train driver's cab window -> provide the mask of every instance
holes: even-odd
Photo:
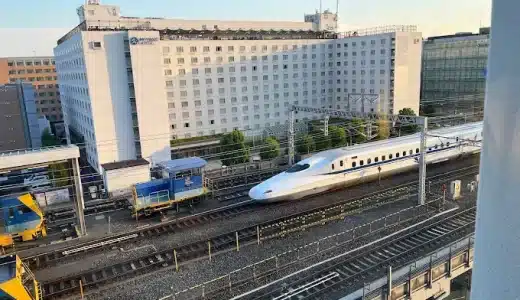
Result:
[[[294,165],[285,172],[289,173],[293,173],[302,171],[309,168],[311,166],[308,164],[296,164]]]
[[[360,166],[363,166],[364,165],[364,161],[362,160],[360,160]]]
[[[354,160],[352,163],[352,168],[356,167],[356,163]]]
[[[343,160],[340,160],[340,167],[343,167],[344,165]]]

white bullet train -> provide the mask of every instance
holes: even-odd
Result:
[[[287,170],[253,187],[249,192],[251,198],[259,202],[273,202],[287,200],[293,200],[334,189],[355,185],[389,175],[403,172],[418,167],[420,140],[420,133],[412,135],[320,152],[295,164]],[[483,126],[482,122],[478,122],[430,131],[427,140],[426,163],[437,163],[465,155],[479,152]]]

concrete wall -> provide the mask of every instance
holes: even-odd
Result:
[[[107,171],[103,171],[103,176],[106,190],[110,193],[128,189],[134,184],[150,181],[151,179],[149,165],[145,165],[143,166],[139,166],[119,169]]]
[[[407,108],[412,108],[416,114],[419,114],[419,105],[421,81],[421,68],[422,46],[422,37],[421,33],[396,32],[395,35],[395,65],[394,104],[394,112],[396,115],[400,109]]]
[[[159,35],[157,31],[129,31],[128,34],[129,39],[136,38],[154,38],[158,40],[150,45],[144,44],[138,44],[134,45],[130,42],[130,49],[135,96],[138,122],[139,126],[139,135],[141,150],[141,156],[154,164],[171,159],[169,127],[168,112],[168,104],[166,100],[166,93],[164,80],[163,61],[161,53],[161,43],[159,43]]]
[[[25,120],[24,125],[26,128],[26,138],[28,141],[28,145],[33,148],[37,148],[41,147],[41,133],[38,120],[38,115],[36,109],[35,99],[34,92],[34,88],[32,84],[28,83],[21,84],[21,90],[20,90],[23,101],[23,105],[22,108],[24,112],[24,118]]]
[[[25,138],[24,123],[22,116],[23,113],[21,105],[17,88],[13,86],[8,87],[0,86],[0,151],[5,151],[23,149],[30,147],[27,143]]]
[[[97,166],[109,162],[122,160],[135,159],[135,148],[132,127],[130,98],[123,39],[127,36],[125,32],[94,32],[82,32],[82,44],[84,51],[85,66],[88,84],[88,89],[91,106],[91,113],[93,117],[93,128],[97,150]],[[101,48],[96,50],[93,46],[93,42],[101,42]]]

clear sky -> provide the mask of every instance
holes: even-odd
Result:
[[[477,31],[480,26],[488,26],[490,22],[490,14],[491,0],[340,0],[339,19],[340,29],[345,30],[386,25],[417,25],[424,37],[464,31]],[[0,57],[9,56],[51,55],[57,39],[78,24],[78,20],[75,9],[85,2],[81,0],[34,0],[16,1],[0,0],[2,5],[0,11]],[[121,6],[121,14],[125,16],[197,19],[262,20],[275,20],[302,21],[304,13],[312,13],[319,8],[319,0],[157,0],[101,0],[101,3]],[[336,6],[336,0],[323,0],[323,9],[328,8],[334,11]]]

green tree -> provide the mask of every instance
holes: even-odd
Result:
[[[325,137],[323,133],[319,133],[315,135],[315,139],[316,150],[320,151],[328,149],[331,147],[331,139],[330,135]]]
[[[221,158],[223,165],[232,165],[237,164],[244,163],[249,161],[249,149],[245,143],[245,139],[243,133],[237,130],[233,130],[230,134],[225,135],[221,137],[220,143],[222,151]]]
[[[316,147],[313,137],[309,135],[305,135],[297,138],[296,147],[296,151],[301,154],[307,154],[312,152],[315,151]]]
[[[278,141],[273,137],[269,137],[265,140],[265,144],[264,144],[261,149],[260,156],[262,159],[272,159],[278,157],[280,153],[280,145]]]
[[[414,133],[419,131],[419,127],[416,125],[408,125],[400,124],[401,128],[401,133],[408,134]],[[399,115],[408,116],[416,116],[416,113],[410,108],[404,108],[399,111]]]
[[[60,144],[59,140],[53,135],[51,133],[49,129],[50,128],[45,128],[42,133],[41,138],[42,147],[46,147],[58,145]]]
[[[334,125],[329,127],[329,134],[331,139],[331,143],[332,147],[339,147],[345,145],[346,141],[346,133],[344,128],[336,126],[335,127]]]
[[[350,129],[349,127],[350,144],[354,144],[355,143],[357,144],[365,142],[367,139],[365,132],[365,123],[360,119],[355,118],[348,122]]]
[[[52,182],[55,187],[61,187],[69,185],[69,181],[70,177],[68,169],[66,163],[55,163],[57,164],[53,164],[49,165],[49,170],[50,178]]]
[[[378,132],[377,139],[380,140],[388,139],[388,138],[390,135],[390,124],[388,121],[384,120],[378,120],[377,122]]]

